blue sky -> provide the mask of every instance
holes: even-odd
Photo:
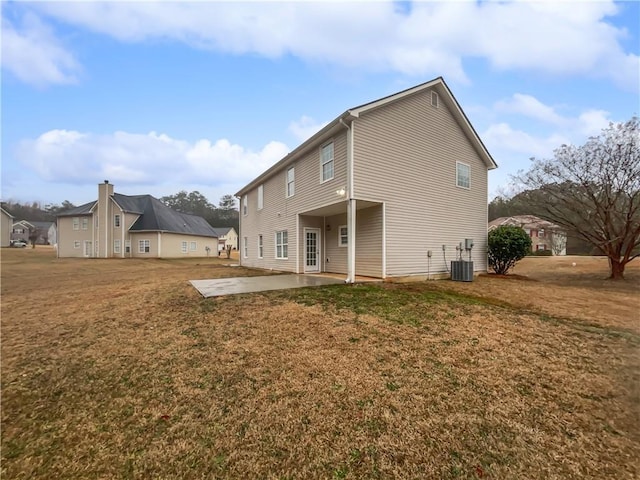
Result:
[[[2,2],[2,178],[1,200],[84,203],[97,197],[96,184],[108,178],[119,193],[169,195],[182,190],[198,190],[215,203],[226,193],[233,193],[348,108],[362,104],[442,75],[500,167],[489,174],[490,197],[508,188],[510,175],[528,167],[530,157],[547,157],[562,143],[580,144],[611,122],[624,121],[640,113],[640,4],[636,2],[400,2],[206,2],[184,3],[158,2]]]

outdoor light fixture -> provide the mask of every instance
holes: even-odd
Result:
[[[337,196],[338,195],[341,196],[345,196],[346,194],[346,189],[343,187],[336,191]]]

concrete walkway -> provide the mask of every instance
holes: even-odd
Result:
[[[344,283],[344,279],[321,276],[297,274],[291,275],[281,275],[225,278],[217,279],[191,280],[190,282],[205,298],[219,296],[274,290],[280,290],[305,287],[338,284]]]

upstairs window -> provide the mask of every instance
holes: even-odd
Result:
[[[286,196],[289,197],[293,196],[295,193],[295,174],[294,167],[292,167],[287,170],[286,175]]]
[[[434,91],[432,91],[431,94],[431,104],[432,106],[437,108],[439,105],[439,101],[438,94]]]
[[[88,228],[88,218],[84,217],[86,218],[82,218],[81,225],[81,229],[83,230],[87,230]]]
[[[73,221],[73,230],[79,230],[80,221],[78,217],[74,217],[72,221]]]
[[[324,182],[333,179],[334,175],[334,146],[333,142],[324,145],[321,149],[321,181]]]
[[[248,199],[247,195],[244,195],[243,198],[243,215],[247,215],[248,211]]]
[[[470,165],[459,162],[456,162],[456,186],[464,188],[470,188]]]
[[[264,185],[259,185],[258,190],[257,209],[259,210],[263,209],[264,199]]]
[[[114,217],[114,226],[116,227],[120,227],[120,215],[118,214],[117,213]]]

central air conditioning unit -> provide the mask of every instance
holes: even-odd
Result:
[[[462,281],[469,282],[473,281],[473,261],[458,260],[456,261],[451,261],[451,279],[454,281]]]

